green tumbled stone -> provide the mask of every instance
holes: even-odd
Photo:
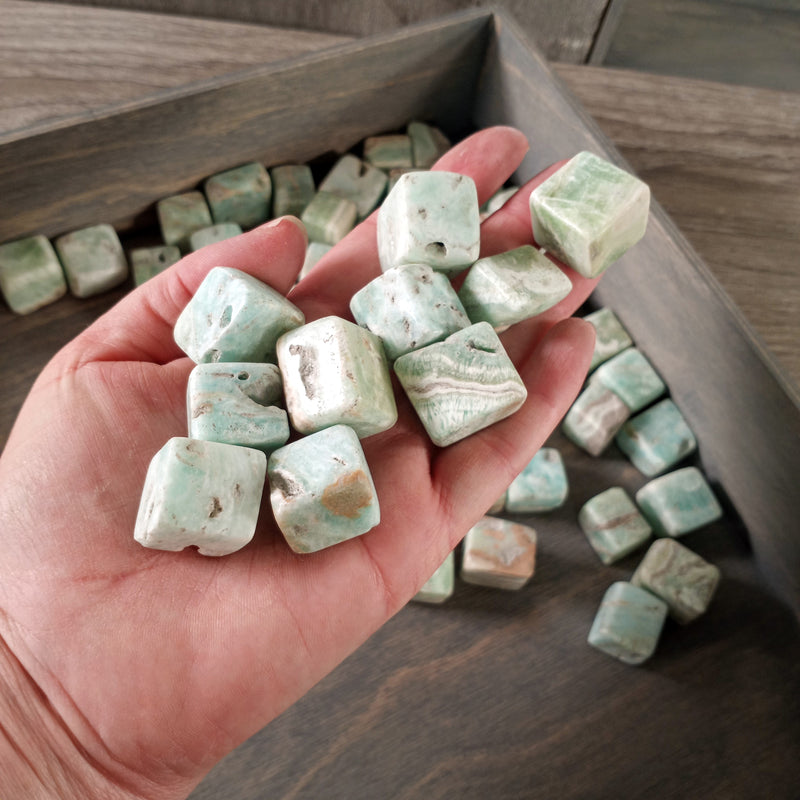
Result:
[[[231,222],[224,222],[200,229],[192,233],[189,238],[189,250],[196,251],[208,245],[232,238],[242,233],[242,229],[237,223]]]
[[[616,582],[606,591],[588,636],[588,644],[627,664],[638,665],[650,658],[655,651],[667,613],[667,606],[663,601],[643,589],[626,582]]]
[[[412,601],[433,604],[441,604],[451,597],[454,591],[455,577],[455,560],[453,552],[450,552],[444,561],[414,596]]]
[[[218,224],[229,222],[236,223],[243,229],[252,228],[266,221],[269,216],[272,191],[271,179],[265,167],[261,163],[253,162],[213,175],[204,182],[204,189],[214,222]]]
[[[510,186],[499,190],[481,206],[480,211],[482,220],[490,216],[504,206],[506,202],[518,192],[520,187],[516,186]]]
[[[273,217],[279,217],[289,215],[300,217],[307,206],[313,198],[316,191],[313,176],[310,168],[306,165],[284,165],[270,168],[273,192]]]
[[[319,191],[307,206],[301,216],[307,232],[309,240],[333,245],[339,242],[355,225],[357,218],[357,205],[352,201],[324,191]]]
[[[451,142],[438,128],[419,121],[411,121],[406,128],[411,144],[413,166],[419,169],[429,169],[451,146]]]
[[[509,513],[545,512],[561,507],[568,497],[568,480],[563,460],[559,451],[554,448],[542,447],[508,487],[504,509]]]
[[[65,272],[70,291],[77,297],[84,298],[101,293],[122,283],[128,277],[128,264],[117,233],[111,225],[102,224],[78,230],[60,237],[54,243]]]
[[[631,583],[647,590],[667,603],[670,615],[681,624],[686,624],[705,613],[717,588],[720,578],[720,572],[718,568],[673,539],[658,539],[653,543],[631,579]]]
[[[590,366],[591,370],[631,346],[634,342],[613,311],[607,308],[602,308],[585,316],[584,319],[594,325],[596,337],[594,350]]]
[[[394,364],[395,373],[432,441],[439,446],[447,446],[509,416],[521,407],[527,395],[525,386],[495,332],[488,323],[479,323],[454,334],[444,340],[399,357]]]
[[[196,231],[213,225],[210,209],[203,194],[197,190],[185,193],[171,196],[156,202],[156,208],[163,239],[165,244],[178,246],[184,253],[189,250],[189,236]]]
[[[320,183],[319,190],[355,202],[359,220],[363,220],[377,207],[386,189],[388,179],[385,172],[364,162],[352,154],[344,154]]]
[[[537,242],[585,277],[596,277],[644,236],[648,218],[650,192],[647,185],[632,175],[591,153],[581,152],[530,193],[530,204],[534,237]]]
[[[293,442],[273,452],[269,459],[268,470],[271,502],[276,522],[293,551],[301,553],[310,553],[361,535],[377,525],[381,519],[378,498],[359,439],[351,428],[344,425],[336,425]]]
[[[630,415],[630,410],[618,396],[599,383],[590,381],[575,401],[565,416],[562,425],[562,430],[567,437],[591,455],[598,456],[605,450]]]
[[[537,538],[536,531],[531,527],[492,517],[485,517],[468,531],[463,544],[461,577],[466,583],[508,590],[519,590],[534,576]]]
[[[264,484],[267,462],[265,454],[257,450],[225,444],[172,437],[153,458],[148,469],[133,537],[144,546],[161,550],[178,551],[195,544],[202,555],[222,556],[239,550],[251,540],[255,531]]]
[[[309,241],[303,265],[298,276],[298,281],[302,279],[309,274],[323,256],[327,254],[332,249],[332,245],[319,242]]]
[[[0,245],[0,290],[12,311],[21,314],[27,314],[55,301],[65,294],[67,286],[62,267],[54,249],[46,237],[39,235]]]
[[[613,487],[589,499],[581,509],[578,516],[578,521],[589,542],[602,562],[607,565],[614,563],[640,547],[651,537],[652,529],[625,490],[620,487]]]
[[[534,247],[527,245],[500,254],[479,259],[469,270],[458,294],[472,323],[485,321],[497,328],[502,328],[544,312],[566,297],[572,289],[572,283],[562,270]]]
[[[129,256],[135,285],[138,286],[158,274],[180,260],[181,256],[179,248],[172,245],[159,246],[135,249],[129,252]]]
[[[599,367],[593,375],[591,380],[597,380],[623,400],[633,414],[648,405],[666,391],[666,386],[649,361],[638,349],[631,347],[618,354]]]
[[[363,148],[364,154],[364,160],[376,167],[387,170],[394,168],[414,167],[411,139],[408,135],[400,134],[369,137],[365,139]]]

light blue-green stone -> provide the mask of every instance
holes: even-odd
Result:
[[[632,175],[591,153],[581,152],[531,192],[530,203],[534,240],[585,277],[596,277],[644,236],[648,218],[650,191],[647,185]]]
[[[621,559],[641,546],[651,537],[652,529],[625,490],[620,487],[612,487],[593,497],[584,504],[578,515],[578,522],[595,552],[604,564],[609,565]]]
[[[293,442],[273,452],[269,458],[268,470],[271,502],[276,522],[291,548],[297,553],[309,553],[334,545],[365,533],[378,524],[380,517],[378,498],[360,442],[354,431],[345,425],[336,425]]]
[[[533,577],[535,569],[537,534],[533,528],[506,520],[485,516],[468,531],[463,543],[461,571],[461,577],[466,583],[507,590],[519,590]]]
[[[593,375],[591,380],[597,380],[623,400],[633,414],[640,410],[662,395],[666,390],[666,386],[657,373],[650,362],[638,349],[631,347],[618,354],[599,367]]]
[[[62,268],[54,249],[46,237],[38,235],[0,245],[0,289],[10,308],[18,314],[27,314],[55,301],[65,294],[67,286]]]
[[[266,221],[269,217],[272,192],[271,179],[265,167],[256,161],[213,175],[204,182],[204,190],[215,224],[230,222],[236,223],[243,229],[252,228]]]
[[[357,208],[358,220],[363,220],[377,207],[386,189],[388,179],[386,173],[379,169],[366,163],[352,154],[345,154],[336,163],[320,184],[320,190],[354,202]]]
[[[134,539],[147,548],[176,551],[195,544],[202,555],[222,556],[239,550],[251,540],[255,531],[265,479],[267,460],[265,454],[257,450],[225,444],[176,437],[169,440],[153,458],[148,469],[134,531]]]
[[[591,628],[588,639],[590,645],[627,664],[638,665],[646,661],[655,651],[667,614],[667,606],[663,601],[643,589],[626,582],[616,582],[609,587],[604,596]]]
[[[451,147],[451,142],[438,128],[419,121],[411,121],[407,126],[407,131],[411,144],[413,166],[419,169],[429,169]]]
[[[278,292],[255,278],[237,269],[225,267],[215,267],[210,271],[178,318],[174,331],[175,341],[187,355],[197,363],[242,361],[262,362],[275,360],[275,343],[283,333],[304,323],[304,316],[301,311]]]
[[[231,222],[224,222],[201,229],[191,234],[189,238],[189,249],[195,251],[212,244],[232,238],[242,233],[242,229],[237,223]]]
[[[387,170],[400,167],[414,167],[411,139],[408,135],[400,134],[391,134],[389,135],[375,136],[366,138],[363,145],[364,159],[375,167]]]
[[[598,382],[590,381],[575,401],[565,416],[562,425],[562,430],[567,437],[591,455],[598,456],[605,450],[630,415],[630,411],[623,401],[615,394]]]
[[[319,191],[307,206],[301,215],[301,219],[305,226],[309,240],[333,245],[339,242],[355,225],[357,218],[357,205],[352,201],[324,191]]]
[[[190,373],[187,391],[187,412],[190,438],[250,447],[261,450],[268,454],[288,441],[290,431],[286,412],[276,404],[282,401],[282,386],[279,369],[273,364],[236,362],[220,364],[198,364]]]
[[[485,219],[493,214],[505,205],[506,202],[518,192],[520,187],[516,186],[501,188],[480,207],[481,219]]]
[[[471,323],[456,293],[447,277],[426,265],[407,264],[391,269],[378,276],[356,293],[350,301],[351,312],[358,323],[381,338],[388,358],[392,360],[411,351],[444,339],[459,330],[469,327]]]
[[[304,262],[298,277],[298,281],[307,276],[325,254],[326,255],[332,248],[332,245],[319,242],[310,241],[307,246]]]
[[[685,419],[673,401],[667,398],[632,418],[624,424],[616,437],[617,445],[643,474],[651,477],[667,470],[696,450],[697,442]]]
[[[443,562],[414,596],[412,601],[433,604],[441,604],[451,597],[454,591],[455,577],[455,560],[452,550]]]
[[[289,215],[299,217],[314,197],[316,191],[312,171],[308,165],[282,165],[270,169],[273,193],[273,217],[279,217]]]
[[[631,346],[634,342],[612,310],[608,308],[602,308],[585,316],[584,319],[594,325],[596,337],[594,350],[590,366],[591,370]]]
[[[162,199],[155,204],[163,239],[165,244],[178,246],[183,253],[189,251],[189,237],[196,231],[213,225],[210,209],[203,194],[198,191],[191,191]]]
[[[505,509],[508,513],[523,513],[551,511],[562,506],[568,495],[568,480],[563,460],[559,451],[555,448],[543,447],[535,455],[518,476],[509,485],[506,496]]]
[[[70,290],[76,297],[85,298],[104,292],[122,283],[128,277],[128,264],[117,233],[111,225],[100,224],[72,232],[56,239],[54,244],[65,273]]]
[[[179,248],[173,245],[158,246],[134,249],[129,252],[129,257],[135,285],[138,286],[158,274],[180,260],[181,256]]]
[[[479,259],[469,270],[458,294],[472,323],[485,321],[497,328],[502,328],[539,314],[554,306],[568,295],[572,288],[572,283],[562,270],[534,247],[527,245],[500,254]]]
[[[657,535],[677,537],[691,532],[720,518],[724,512],[702,473],[696,467],[686,467],[653,479],[636,493],[636,501]]]
[[[671,616],[681,624],[686,624],[705,613],[717,588],[720,578],[720,570],[674,539],[658,539],[653,543],[631,579],[631,583],[645,589],[663,600],[667,605]]]
[[[437,270],[447,273],[458,272],[473,264],[480,255],[480,223],[476,185],[470,177],[455,173],[440,171],[416,171],[401,176],[383,203],[378,213],[377,236],[380,263],[383,271],[407,263],[426,264]]]
[[[462,439],[512,414],[521,407],[527,396],[526,388],[497,335],[488,323],[478,323],[450,336],[442,342],[432,344],[402,356],[395,361],[394,370],[428,435],[436,445],[444,447]]]

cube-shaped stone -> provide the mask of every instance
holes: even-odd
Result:
[[[428,435],[436,445],[443,447],[458,441],[510,415],[520,408],[527,396],[526,387],[491,326],[483,321],[453,334],[443,341],[403,355],[394,362],[394,370]]]
[[[379,209],[377,231],[378,250],[382,270],[409,263],[421,263],[446,273],[459,272],[474,263],[480,255],[480,223],[476,185],[468,176],[443,171],[423,172],[408,172],[400,177]]]
[[[667,603],[670,615],[681,624],[686,624],[705,613],[717,588],[720,578],[720,570],[674,539],[665,538],[654,541],[631,579],[631,583],[647,590]]]
[[[612,310],[608,308],[602,308],[585,316],[585,320],[593,325],[595,329],[595,345],[590,366],[590,371],[632,345],[633,341],[628,333]]]
[[[165,245],[132,249],[129,253],[129,257],[135,285],[138,286],[158,274],[180,260],[181,256],[179,248],[173,245]]]
[[[261,163],[253,162],[213,175],[204,182],[204,191],[215,223],[236,223],[243,229],[252,228],[266,221],[269,217],[271,203],[272,189],[271,179],[265,167]]]
[[[623,400],[633,414],[640,410],[662,395],[666,390],[666,386],[647,358],[636,347],[631,347],[618,354],[597,368],[591,379],[598,381]]]
[[[627,664],[638,665],[650,658],[655,651],[667,614],[667,607],[664,602],[645,590],[626,582],[616,582],[609,587],[604,596],[591,628],[588,639],[590,645]]]
[[[242,229],[237,223],[231,222],[225,222],[212,225],[194,232],[189,236],[189,250],[196,251],[208,245],[212,244],[232,238],[242,233]]]
[[[534,247],[527,245],[500,254],[479,259],[469,270],[458,295],[472,323],[485,321],[498,330],[539,314],[554,306],[568,295],[572,288],[572,283],[563,271]]]
[[[480,209],[481,220],[486,219],[504,206],[506,202],[518,192],[520,187],[516,186],[512,186],[502,188],[489,198]]]
[[[506,496],[505,509],[508,513],[525,513],[550,511],[562,506],[568,495],[568,480],[563,459],[557,448],[543,447],[534,456],[518,476],[509,485]]]
[[[409,264],[393,268],[379,275],[355,294],[350,301],[351,312],[358,323],[381,338],[388,358],[392,360],[411,351],[444,339],[459,330],[469,327],[471,323],[456,293],[447,277],[426,265]]]
[[[486,516],[469,530],[463,542],[461,577],[466,583],[508,590],[517,590],[523,587],[534,574],[536,553],[537,535],[534,529],[525,525]]]
[[[66,293],[67,286],[62,267],[54,249],[48,239],[41,234],[0,245],[0,289],[10,308],[18,314],[30,313],[58,299]]]
[[[276,406],[282,399],[282,386],[279,369],[273,364],[242,362],[216,364],[210,363],[198,364],[190,373],[187,391],[187,413],[190,438],[220,442],[259,449],[268,454],[288,441],[290,432],[286,411]]]
[[[363,149],[364,159],[375,167],[387,170],[394,168],[414,167],[411,139],[407,134],[392,134],[387,135],[368,137],[364,142]]]
[[[195,544],[202,555],[222,556],[239,550],[251,540],[255,531],[265,479],[267,459],[264,453],[257,450],[225,444],[176,437],[169,440],[153,458],[148,469],[134,531],[134,539],[146,547],[163,550],[178,551]]]
[[[302,433],[310,433],[338,424],[348,425],[362,438],[390,429],[398,418],[388,364],[382,345],[378,337],[353,323],[330,315],[293,330],[280,338],[277,345],[277,356],[283,382],[287,410],[294,428]]]
[[[56,239],[55,247],[64,270],[70,290],[76,296],[82,298],[90,297],[108,290],[122,283],[128,277],[128,264],[117,233],[111,225],[100,224],[72,232]]]
[[[346,154],[339,159],[320,184],[318,189],[351,201],[356,204],[358,220],[363,220],[376,208],[383,196],[388,182],[386,173],[351,154]]]
[[[650,539],[653,530],[625,490],[620,487],[612,487],[593,497],[584,504],[578,515],[578,522],[595,552],[604,564],[609,565],[619,560],[640,547]]]
[[[643,237],[647,225],[650,194],[649,187],[637,178],[594,154],[582,151],[535,189],[530,198],[533,232],[536,242],[586,277],[596,277]]]
[[[327,254],[332,249],[332,245],[319,242],[308,241],[304,262],[298,277],[298,281],[302,279],[309,274],[323,256]]]
[[[213,225],[210,209],[203,194],[196,190],[164,198],[156,203],[156,209],[162,235],[165,244],[178,246],[183,253],[189,251],[189,237],[196,231]]]
[[[630,415],[630,411],[624,402],[615,394],[598,382],[590,381],[575,401],[565,416],[562,425],[562,430],[567,437],[591,455],[598,456],[605,450]]]
[[[284,332],[304,324],[304,314],[282,295],[259,280],[237,269],[225,267],[215,267],[210,271],[178,318],[174,331],[175,342],[197,363],[241,361],[275,361],[275,343]]]
[[[357,208],[355,202],[324,191],[319,191],[306,207],[301,216],[307,232],[309,240],[333,245],[339,242],[355,225],[357,218]]]
[[[289,215],[300,217],[307,206],[313,198],[316,192],[313,176],[310,167],[306,165],[282,165],[270,169],[273,194],[273,217],[279,217]]]
[[[632,418],[624,424],[616,437],[617,445],[643,474],[652,477],[672,467],[697,449],[697,442],[687,422],[673,401],[667,398]]]
[[[429,169],[451,147],[451,142],[440,129],[419,121],[411,121],[407,126],[407,131],[411,144],[413,166],[419,169]]]
[[[414,596],[412,601],[433,604],[441,604],[451,597],[454,591],[455,575],[455,559],[452,550],[443,562]]]
[[[336,425],[295,441],[273,452],[269,459],[268,469],[271,503],[276,522],[291,548],[298,553],[314,552],[365,533],[380,522],[380,513],[378,499],[373,482],[359,439],[349,426]]]
[[[651,480],[636,493],[636,501],[657,535],[675,537],[687,534],[722,517],[722,508],[701,471],[695,467],[686,467]]]

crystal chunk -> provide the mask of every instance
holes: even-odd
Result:
[[[602,308],[585,316],[584,319],[594,325],[596,337],[594,350],[590,366],[591,370],[631,346],[633,341],[628,333],[612,310],[608,308]]]
[[[357,217],[357,206],[352,200],[346,199],[325,191],[319,191],[310,202],[302,213],[301,218],[306,228],[309,240],[332,245],[336,244],[354,227]]]
[[[413,166],[418,169],[429,169],[446,152],[451,148],[451,142],[438,128],[419,121],[411,121],[407,127],[407,133],[410,139],[411,145]]]
[[[208,245],[229,239],[242,233],[242,229],[237,223],[231,222],[225,222],[216,224],[203,228],[192,233],[189,238],[189,250],[196,251]]]
[[[607,447],[630,415],[630,411],[623,401],[615,394],[598,382],[590,381],[568,411],[563,420],[562,429],[566,436],[593,456],[599,456]]]
[[[620,487],[612,487],[593,497],[584,504],[578,515],[578,521],[589,542],[602,562],[609,565],[621,559],[641,546],[651,537],[652,529],[625,490]]]
[[[135,285],[138,286],[158,274],[180,260],[181,256],[179,248],[173,245],[158,246],[134,249],[129,252],[129,257]]]
[[[313,198],[316,191],[312,171],[308,165],[282,165],[270,169],[273,193],[273,217],[279,217],[290,215],[300,217],[307,206]]]
[[[411,138],[407,135],[399,134],[386,135],[369,137],[365,139],[363,147],[365,161],[376,167],[387,170],[394,168],[414,167]]]
[[[176,245],[184,252],[189,250],[189,238],[192,233],[213,224],[210,210],[203,194],[198,191],[193,191],[164,198],[155,204],[164,243],[168,245]]]
[[[492,517],[485,517],[469,530],[464,540],[461,570],[461,578],[467,583],[507,590],[517,590],[523,587],[534,575],[537,538],[536,531],[531,527]]]
[[[101,293],[122,283],[128,277],[128,264],[117,233],[111,225],[100,224],[72,232],[56,239],[55,246],[65,273],[70,290],[76,297],[85,298]]]
[[[568,495],[568,480],[563,460],[559,451],[555,448],[543,447],[536,453],[532,459],[508,487],[504,509],[509,513],[525,513],[550,511],[562,506]]]
[[[591,380],[597,380],[623,400],[632,413],[639,411],[663,394],[666,390],[666,386],[649,361],[637,348],[630,347],[599,366]]]
[[[433,604],[443,603],[451,597],[454,591],[455,563],[454,555],[451,551],[444,561],[414,596],[412,601]]]
[[[319,186],[320,190],[351,201],[357,205],[358,220],[363,220],[377,207],[386,189],[388,179],[386,173],[351,154],[345,154],[336,163]]]
[[[10,308],[18,314],[28,314],[62,297],[66,292],[67,286],[61,264],[48,238],[38,235],[0,245],[0,289]]]
[[[252,228],[266,221],[269,217],[272,192],[272,186],[269,174],[261,163],[253,162],[210,176],[204,183],[204,191],[215,223],[236,223],[243,229]]]

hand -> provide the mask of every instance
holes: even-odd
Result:
[[[331,313],[349,318],[348,298],[379,272],[374,214],[334,248],[300,285],[292,287],[303,260],[305,237],[299,223],[287,217],[193,254],[134,291],[57,354],[34,383],[0,460],[0,726],[0,797],[183,797],[220,758],[292,704],[402,607],[541,446],[577,394],[587,370],[593,342],[592,326],[569,317],[595,285],[568,270],[575,290],[546,314],[515,326],[501,337],[528,387],[528,400],[515,415],[444,450],[431,445],[406,398],[398,396],[398,425],[363,442],[380,500],[382,524],[365,535],[311,555],[295,555],[272,522],[267,490],[254,542],[235,554],[219,559],[200,556],[193,548],[177,554],[148,550],[133,541],[133,527],[148,462],[169,437],[185,435],[185,388],[192,364],[172,342],[173,323],[209,269],[220,264],[245,270],[289,296],[311,320]],[[495,128],[474,135],[443,156],[437,167],[473,176],[482,203],[509,178],[528,148],[523,136],[510,128]],[[482,226],[482,254],[497,253],[532,241],[527,195],[553,168],[527,185]]]

